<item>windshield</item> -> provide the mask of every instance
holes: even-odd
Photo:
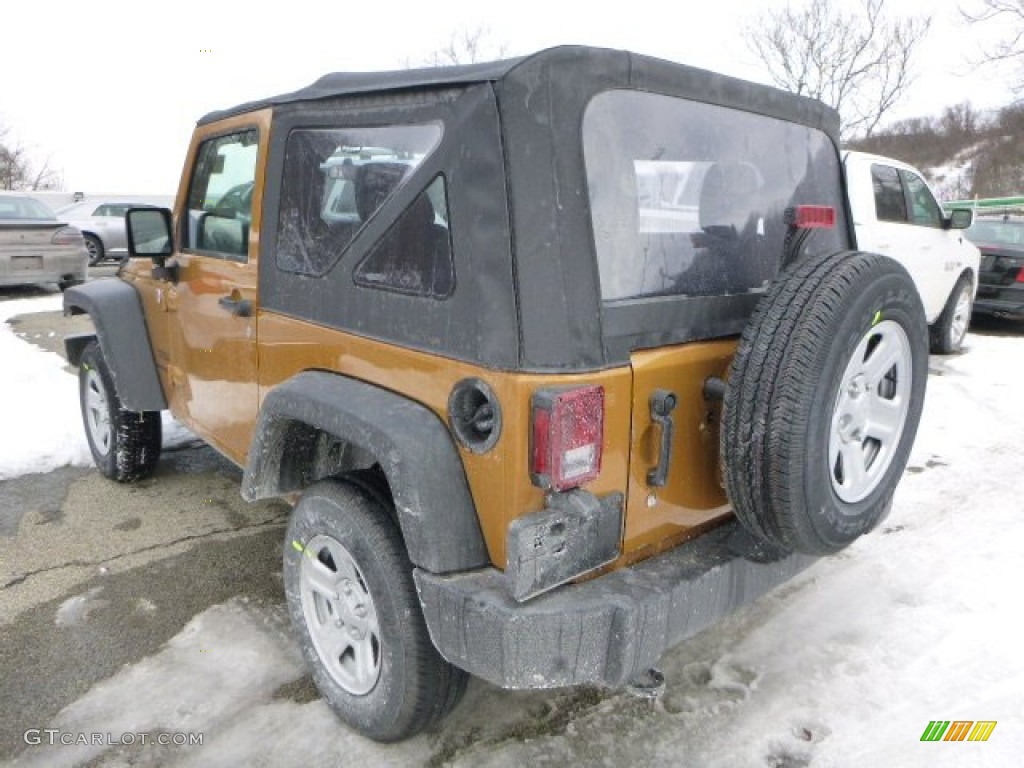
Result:
[[[55,221],[56,217],[46,205],[32,198],[20,197],[0,197],[0,219],[22,220]]]

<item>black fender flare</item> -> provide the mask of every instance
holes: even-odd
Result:
[[[321,431],[368,453],[378,463],[387,479],[409,558],[415,566],[434,573],[446,573],[482,567],[490,562],[461,459],[447,427],[436,414],[423,405],[388,390],[343,375],[318,371],[303,371],[271,390],[263,400],[242,482],[242,497],[251,501],[299,490],[308,479],[287,468],[287,453],[301,450],[301,446],[293,446],[296,424]]]
[[[110,369],[115,388],[125,408],[135,412],[160,411],[167,408],[167,403],[160,381],[149,337],[141,301],[135,287],[119,279],[103,279],[68,288],[63,295],[64,315],[89,314],[97,333],[68,336],[65,342],[69,363],[78,366],[83,348],[94,338],[98,338],[101,350]]]

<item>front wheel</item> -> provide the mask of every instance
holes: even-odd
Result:
[[[954,354],[960,351],[967,333],[972,311],[973,299],[972,281],[966,273],[959,278],[943,310],[931,329],[931,351],[936,354]]]
[[[98,343],[94,340],[83,349],[79,367],[79,381],[80,403],[87,440],[96,465],[104,476],[118,482],[129,482],[145,478],[154,471],[160,454],[162,437],[160,412],[133,412],[124,408],[114,386],[112,376]]]
[[[388,742],[409,738],[446,715],[455,705],[466,687],[467,675],[444,660],[433,646],[423,617],[413,581],[411,565],[399,533],[382,503],[353,484],[324,480],[304,491],[292,514],[284,545],[284,574],[288,609],[314,680],[323,697],[339,717],[362,734],[377,741]]]

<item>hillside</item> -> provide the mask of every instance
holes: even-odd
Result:
[[[846,142],[850,148],[892,157],[914,165],[923,171],[941,199],[946,200],[978,197],[996,197],[1024,194],[1024,104],[1019,104],[988,113],[974,111],[968,103],[950,107],[938,118],[917,118],[901,121],[869,137]]]

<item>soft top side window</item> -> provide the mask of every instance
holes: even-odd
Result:
[[[411,176],[415,170],[440,142],[442,131],[440,122],[405,125],[319,129],[296,129],[290,132],[286,143],[278,218],[277,266],[284,271],[318,277],[326,275],[335,265],[364,226]]]
[[[409,206],[357,266],[353,276],[356,283],[362,286],[411,295],[442,299],[447,298],[453,292],[455,279],[447,210],[447,197],[444,176],[438,176]]]

